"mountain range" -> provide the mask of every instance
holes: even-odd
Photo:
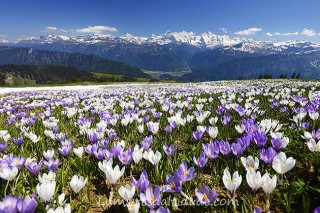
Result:
[[[198,35],[191,32],[168,32],[158,35],[153,35],[149,37],[139,37],[128,34],[118,37],[110,35],[93,35],[70,37],[62,35],[50,35],[19,39],[15,41],[0,40],[0,45],[20,47],[27,47],[36,50],[93,55],[99,58],[121,62],[137,68],[149,71],[175,72],[184,71],[193,72],[180,79],[189,81],[229,79],[242,77],[249,78],[254,78],[261,74],[272,74],[275,78],[282,74],[290,75],[294,72],[301,73],[301,77],[310,77],[315,78],[320,77],[318,60],[319,60],[320,45],[309,41],[288,41],[284,42],[272,41],[258,41],[253,39],[240,37],[233,37],[226,35],[217,35],[209,32]],[[71,64],[71,66],[76,66],[76,64]]]

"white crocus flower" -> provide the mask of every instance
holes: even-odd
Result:
[[[128,184],[124,185],[126,186],[121,186],[118,191],[119,195],[126,201],[129,202],[133,197],[135,193],[135,187]]]
[[[140,148],[138,144],[134,147],[134,149],[132,153],[132,158],[135,164],[138,164],[142,158],[142,154],[144,149],[143,148],[143,147]]]
[[[73,151],[75,155],[77,155],[81,160],[82,158],[82,157],[84,149],[83,147],[77,147],[79,148],[74,148]]]
[[[157,151],[155,153],[152,149],[148,149],[150,150],[144,152],[143,155],[144,158],[146,159],[155,166],[158,164],[162,156],[162,154],[161,153]]]
[[[314,153],[315,152],[320,152],[320,142],[319,140],[316,144],[316,142],[313,138],[311,139],[307,142],[307,145],[310,151]]]
[[[257,170],[259,166],[259,160],[256,156],[254,159],[252,156],[248,156],[247,158],[243,157],[241,157],[241,161],[246,170],[250,169],[251,168],[255,170]]]
[[[38,177],[39,181],[41,184],[44,183],[48,183],[55,182],[55,179],[56,175],[53,171],[49,171],[49,173],[44,173],[41,178],[40,174]]]
[[[271,177],[269,175],[269,173],[265,173],[262,177],[262,187],[264,191],[267,195],[268,199],[270,195],[276,187],[277,181],[277,177],[278,176],[274,175],[271,180]]]
[[[0,165],[0,176],[2,179],[11,181],[12,180],[16,177],[18,173],[18,169],[15,167],[11,167],[13,168],[8,167],[7,165],[3,166]]]
[[[83,178],[85,177],[81,176],[74,175],[71,180],[70,182],[70,186],[72,190],[76,193],[77,193],[83,188],[87,181],[88,180]]]
[[[52,150],[43,151],[43,157],[47,160],[52,159],[54,156],[54,149],[50,149]]]
[[[272,165],[273,169],[278,173],[282,175],[286,173],[286,172],[290,170],[295,166],[296,160],[291,157],[287,158],[285,153],[284,152],[280,152],[273,160]]]
[[[252,189],[253,193],[254,192],[259,189],[262,185],[262,179],[261,174],[258,170],[257,172],[253,169],[251,168],[247,170],[246,179],[248,184]]]
[[[233,197],[236,190],[240,185],[242,181],[242,176],[238,174],[238,171],[235,171],[232,176],[232,178],[230,173],[227,167],[224,171],[223,178],[223,182],[225,186],[230,192]]]
[[[129,213],[138,213],[139,211],[140,206],[140,202],[131,202],[127,204],[127,206]]]
[[[36,187],[37,193],[42,200],[46,202],[49,202],[53,196],[55,191],[56,183],[55,181],[51,182],[45,182],[37,185]]]
[[[114,168],[111,167],[107,167],[107,170],[105,174],[106,174],[106,177],[110,183],[114,185],[120,178],[123,174],[125,170],[125,167],[124,167],[120,170],[119,166],[117,164]]]

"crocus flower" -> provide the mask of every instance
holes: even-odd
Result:
[[[231,151],[230,145],[228,141],[221,141],[220,144],[220,151],[224,156],[228,155]]]
[[[193,160],[198,167],[203,168],[207,162],[208,161],[208,157],[207,159],[204,152],[202,152],[200,156],[198,157],[200,158],[195,158],[197,157],[193,156]]]
[[[47,160],[52,159],[54,156],[54,149],[50,149],[52,150],[43,151],[43,157]]]
[[[36,187],[37,193],[42,200],[46,202],[49,202],[53,196],[55,191],[56,183],[57,182],[54,181],[50,182],[45,182],[37,185]]]
[[[18,170],[20,170],[25,163],[26,162],[26,158],[22,157],[19,157],[15,156],[11,158],[11,162],[9,164],[10,167],[17,167]]]
[[[206,130],[211,138],[214,139],[217,137],[218,133],[218,128],[216,127],[208,126],[206,129]]]
[[[272,162],[272,166],[275,171],[281,175],[285,174],[286,172],[290,170],[295,166],[296,160],[291,157],[287,158],[285,153],[284,152],[280,152],[273,160]]]
[[[262,131],[255,131],[253,134],[253,138],[259,148],[262,149],[265,145],[266,143],[268,138],[267,137],[266,133]]]
[[[24,140],[23,136],[22,136],[18,138],[12,138],[13,143],[14,143],[19,147],[20,147]]]
[[[142,156],[144,149],[139,147],[138,143],[137,146],[136,144],[132,153],[132,158],[135,164],[138,164],[142,158]]]
[[[140,197],[141,201],[145,204],[151,209],[153,209],[157,207],[161,204],[161,187],[159,186],[155,186],[154,191],[150,185],[146,190],[146,192],[144,193],[140,193]]]
[[[56,160],[52,159],[50,159],[47,161],[43,161],[44,164],[49,170],[54,171],[57,169],[60,163],[60,159],[58,157]]]
[[[123,174],[125,170],[125,167],[124,167],[120,170],[119,166],[117,164],[114,168],[110,167],[107,167],[107,169],[105,173],[106,175],[107,180],[112,184],[114,185],[120,178]]]
[[[274,158],[277,154],[275,150],[271,147],[270,147],[268,148],[266,149],[268,150],[262,149],[260,151],[260,156],[263,161],[267,164],[271,164]]]
[[[314,153],[315,152],[320,152],[320,141],[316,142],[313,138],[309,140],[308,139],[307,145],[310,151]]]
[[[81,160],[82,158],[82,157],[84,149],[83,147],[79,147],[77,148],[73,148],[73,150],[74,154],[80,158]]]
[[[149,149],[149,150],[144,152],[143,155],[144,158],[146,159],[155,166],[158,164],[162,156],[163,155],[159,152],[158,151],[154,152],[153,150]]]
[[[164,187],[164,192],[167,192],[180,193],[182,189],[182,183],[179,176],[177,172],[174,172],[174,176],[170,175],[167,175],[166,178],[168,185],[167,183]]]
[[[40,174],[38,177],[40,183],[48,183],[48,182],[50,183],[55,181],[56,174],[52,171],[49,171],[49,173],[44,173],[41,178]]]
[[[271,177],[269,175],[269,173],[265,173],[262,177],[262,187],[268,198],[270,195],[276,187],[277,181],[277,177],[278,176],[274,175],[271,180]]]
[[[14,179],[17,176],[18,172],[18,168],[16,167],[10,167],[7,165],[2,163],[2,166],[0,163],[0,177],[5,180],[10,180],[10,181]]]
[[[126,184],[125,187],[123,186],[120,187],[118,191],[119,195],[126,201],[129,202],[133,197],[135,193],[135,186],[132,186],[128,184]]]
[[[153,141],[153,139],[152,135],[148,137],[147,135],[144,139],[143,139],[141,143],[141,148],[142,146],[144,150],[148,150],[150,147]]]
[[[196,197],[198,201],[202,204],[206,205],[210,205],[210,203],[214,202],[217,198],[217,194],[215,189],[210,190],[207,186],[203,184],[201,190],[200,190],[196,188],[195,191]]]
[[[148,175],[146,171],[143,171],[141,174],[139,180],[138,178],[138,182],[133,176],[132,179],[132,183],[139,191],[140,192],[144,192],[149,186],[149,184]]]
[[[253,158],[252,156],[248,156],[247,158],[243,157],[241,157],[241,161],[246,170],[249,170],[251,168],[255,170],[257,170],[259,166],[259,159],[257,157]]]
[[[196,173],[194,173],[194,167],[192,167],[188,168],[188,166],[185,160],[183,163],[179,165],[178,170],[178,174],[182,183],[186,183],[184,182],[189,181],[195,178],[196,177]]]
[[[38,176],[41,169],[43,165],[43,163],[44,162],[40,161],[39,164],[34,160],[30,163],[27,164],[29,165],[26,165],[27,170],[33,174],[33,175]]]
[[[233,197],[237,188],[239,187],[242,181],[242,176],[238,174],[238,171],[235,171],[232,176],[232,178],[230,173],[227,167],[224,171],[223,178],[223,182],[226,188],[227,188],[231,195]]]
[[[159,123],[150,121],[150,122],[147,123],[147,127],[149,132],[150,132],[154,135],[157,134],[158,130],[159,132],[159,125],[160,125]]]
[[[58,152],[62,155],[67,158],[72,149],[72,146],[71,145],[67,146],[64,145],[60,148],[58,148]]]
[[[38,204],[35,198],[31,198],[28,196],[26,196],[23,201],[22,199],[18,201],[17,206],[18,210],[22,213],[31,213],[35,212],[35,210]]]
[[[4,143],[0,142],[0,152],[5,152],[3,151],[7,148],[8,144],[7,142]]]
[[[251,188],[253,192],[257,191],[262,185],[262,179],[261,175],[259,171],[256,172],[254,169],[251,168],[247,170],[246,179],[248,184]]]
[[[163,146],[164,152],[165,152],[167,156],[171,156],[177,149],[177,147],[173,144],[169,146],[165,143]]]
[[[71,180],[70,182],[70,186],[71,188],[76,194],[83,188],[87,181],[88,180],[83,178],[85,177],[81,176],[74,175]]]
[[[134,201],[131,202],[126,205],[129,212],[130,213],[138,213],[139,211],[140,206],[140,202],[132,202]]]
[[[219,156],[219,147],[214,145],[213,143],[208,143],[210,144],[202,144],[202,147],[203,151],[207,156],[210,160],[213,160]]]
[[[2,201],[0,203],[0,212],[6,213],[17,212],[18,210],[18,203],[21,202],[21,198],[15,197],[8,195],[6,195]]]
[[[194,138],[196,141],[200,141],[202,139],[203,135],[204,132],[200,130],[196,130],[198,131],[193,131],[193,133],[192,133]]]
[[[237,158],[239,158],[242,153],[244,152],[245,148],[238,143],[232,143],[231,145],[231,149],[233,153],[236,157]]]

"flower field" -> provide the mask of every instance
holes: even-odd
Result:
[[[24,91],[12,92],[8,91],[0,95],[0,212],[196,212],[320,212],[320,167],[320,123],[319,119],[320,93],[320,82],[310,81],[270,80],[259,81],[232,81],[191,84],[129,84],[90,88],[80,87],[76,90],[66,89]]]

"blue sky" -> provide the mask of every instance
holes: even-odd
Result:
[[[263,40],[310,40],[320,43],[320,12],[320,0],[314,0],[210,0],[102,0],[80,0],[76,1],[66,0],[1,0],[0,27],[0,38],[9,39],[50,34],[77,35],[98,33],[119,36],[128,33],[138,36],[148,36],[163,33],[167,31],[191,31],[197,34],[209,31],[218,34],[226,34],[232,36],[238,35]]]

